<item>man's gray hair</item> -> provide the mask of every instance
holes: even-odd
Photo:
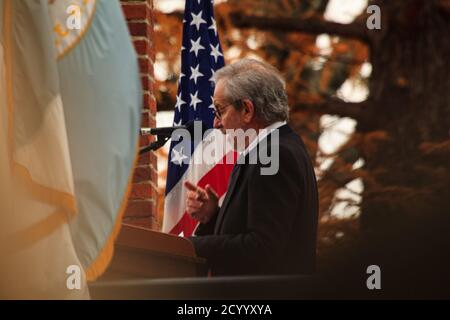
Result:
[[[238,109],[242,108],[242,100],[249,99],[255,107],[255,113],[262,121],[269,125],[275,122],[288,120],[289,114],[289,109],[287,96],[285,88],[285,83],[281,75],[276,68],[264,62],[249,58],[245,58],[234,63],[226,66],[216,72],[214,76],[215,82],[222,81],[224,86],[224,98]]]

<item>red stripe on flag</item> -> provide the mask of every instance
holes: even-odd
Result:
[[[170,234],[172,234],[179,235],[182,231],[185,237],[192,235],[193,231],[194,231],[197,225],[197,221],[193,220],[185,211],[182,217],[175,226],[170,232]]]
[[[200,187],[205,188],[209,184],[216,192],[220,198],[227,190],[229,180],[234,163],[231,164],[227,163],[226,164],[227,156],[226,154],[218,164],[217,164],[201,178],[197,184]],[[169,233],[179,235],[182,231],[185,236],[191,236],[197,225],[197,222],[190,217],[187,212],[184,212],[183,216]],[[237,154],[235,152],[233,159],[236,161]]]

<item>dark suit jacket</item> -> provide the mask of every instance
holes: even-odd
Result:
[[[196,236],[190,237],[198,256],[207,258],[212,275],[275,274],[301,274],[312,273],[315,269],[318,204],[318,195],[314,170],[302,140],[287,124],[279,128],[279,171],[274,175],[261,175],[260,169],[264,166],[259,160],[257,164],[248,164],[248,159],[263,147],[261,143],[248,155],[245,164],[237,164],[232,172],[226,196],[218,213],[208,224],[202,224],[197,228]],[[272,135],[268,135],[265,152],[271,151]]]

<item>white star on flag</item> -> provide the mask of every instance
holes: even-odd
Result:
[[[195,56],[197,57],[199,51],[206,48],[200,44],[201,38],[200,36],[196,41],[191,40],[190,39],[192,48],[191,46],[190,52],[195,52]]]
[[[191,73],[190,79],[194,79],[194,83],[197,84],[197,78],[204,76],[199,70],[200,64],[199,64],[194,68],[190,67],[191,71],[192,75]]]
[[[211,96],[211,105],[207,108],[211,108],[211,109],[215,110],[215,107],[213,102],[214,98],[215,97]]]
[[[181,106],[187,102],[183,101],[181,95],[182,93],[180,92],[178,96],[177,94],[177,101],[175,107],[176,109],[177,107],[178,111],[181,111]]]
[[[196,15],[193,13],[191,13],[192,17],[192,21],[191,21],[190,25],[195,25],[197,29],[198,32],[200,28],[200,25],[203,23],[207,24],[206,23],[206,21],[201,17],[202,13],[202,11],[201,11]]]
[[[198,104],[202,102],[203,101],[198,98],[198,91],[196,91],[194,95],[190,94],[191,97],[191,101],[190,106],[192,106],[196,112],[197,103]]]
[[[210,55],[214,57],[215,63],[217,63],[217,60],[219,56],[223,56],[223,55],[219,50],[219,44],[217,44],[214,48],[214,46],[210,44],[211,49],[211,53]]]
[[[214,76],[215,74],[215,70],[213,69],[211,69],[211,76],[209,80],[210,81],[214,83],[215,84]]]
[[[211,18],[212,22],[212,23],[211,27],[210,25],[208,29],[212,29],[214,32],[216,37],[217,35],[217,27],[216,22],[214,18]]]
[[[183,160],[188,158],[187,156],[183,154],[183,146],[182,148],[181,146],[180,151],[178,151],[174,148],[172,151],[172,157],[171,162],[172,162],[180,166],[182,165],[183,161]]]
[[[182,122],[182,120],[181,118],[178,122],[174,121],[173,124],[173,126],[181,126]]]

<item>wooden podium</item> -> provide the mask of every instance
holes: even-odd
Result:
[[[206,271],[205,260],[197,257],[192,243],[187,239],[127,224],[122,224],[120,233],[115,243],[115,252],[111,263],[104,275],[98,280],[102,281],[145,278],[158,278],[191,277],[206,275]]]

